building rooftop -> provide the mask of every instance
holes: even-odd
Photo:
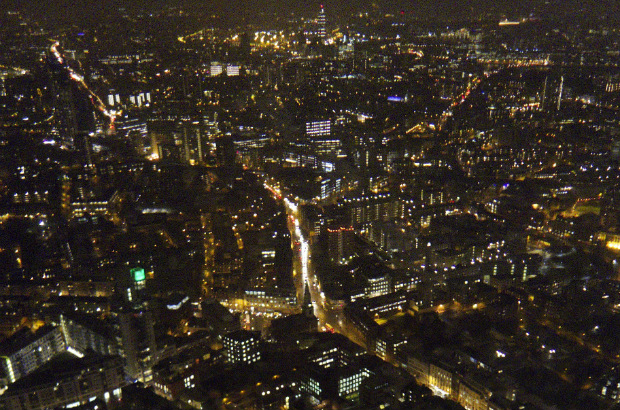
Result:
[[[34,332],[28,328],[21,329],[11,336],[0,343],[0,355],[5,356],[9,356],[15,353],[48,334],[56,329],[56,327],[49,325],[40,328]]]
[[[60,381],[60,380],[74,378],[78,375],[84,372],[100,369],[111,364],[117,366],[122,366],[122,359],[118,356],[107,356],[91,353],[81,359],[69,353],[63,353],[42,366],[36,371],[24,377],[10,385],[6,394],[10,394],[14,390],[43,385]]]
[[[224,335],[224,338],[233,340],[238,341],[242,341],[254,339],[260,339],[260,332],[254,331],[240,330],[238,330]]]

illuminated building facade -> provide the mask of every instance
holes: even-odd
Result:
[[[325,11],[323,5],[321,5],[320,11],[317,18],[318,31],[318,35],[321,39],[325,39],[327,36],[327,19],[325,13]]]
[[[8,383],[13,383],[33,372],[38,368],[51,360],[58,355],[66,351],[66,344],[61,331],[59,327],[46,326],[33,333],[28,329],[20,330],[8,339],[4,340],[0,346],[0,353],[2,357],[2,369],[7,378]]]
[[[230,364],[249,364],[257,362],[261,359],[260,344],[260,336],[258,332],[239,330],[223,336],[223,346],[227,360]]]
[[[86,403],[92,403],[99,400],[102,405],[119,401],[121,397],[121,390],[127,383],[124,376],[122,358],[114,356],[91,356],[83,358],[76,358],[60,367],[51,371],[33,374],[11,386],[0,398],[0,408],[16,410],[33,410],[55,408],[68,408],[77,407]]]
[[[321,121],[312,121],[306,123],[306,135],[311,138],[322,136],[327,136],[331,135],[331,120],[323,120]]]
[[[328,244],[328,251],[331,259],[339,263],[350,257],[353,253],[353,241],[355,233],[354,229],[351,227],[340,227],[336,228],[327,228]]]

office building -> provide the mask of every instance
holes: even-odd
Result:
[[[331,120],[321,120],[319,121],[312,121],[306,123],[306,135],[311,138],[316,137],[323,136],[327,136],[331,135]]]
[[[232,64],[228,64],[226,67],[226,72],[227,76],[231,77],[234,76],[239,76],[240,72],[240,67],[237,65]]]
[[[263,312],[286,311],[292,312],[297,310],[297,306],[298,302],[296,294],[295,288],[279,288],[275,287],[250,288],[245,290],[244,295],[244,302],[246,309],[252,309]]]
[[[223,344],[226,358],[229,363],[234,364],[249,364],[257,362],[261,359],[260,346],[260,333],[242,330],[239,330],[226,335],[223,338]]]
[[[220,75],[224,72],[224,66],[220,63],[216,62],[212,62],[210,66],[210,73],[211,77],[214,77]]]

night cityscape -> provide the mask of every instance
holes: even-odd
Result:
[[[223,0],[1,0],[0,15],[0,410],[391,410],[620,410],[620,3],[616,0],[449,0],[328,2]]]

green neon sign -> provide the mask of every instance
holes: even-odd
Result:
[[[130,270],[132,276],[135,282],[145,281],[145,270],[142,268],[134,268]]]

